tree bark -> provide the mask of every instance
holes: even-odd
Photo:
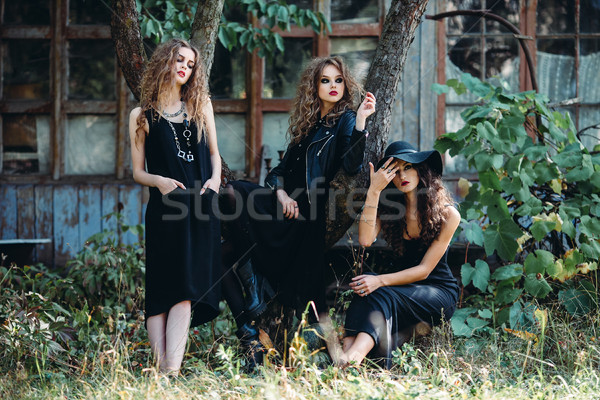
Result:
[[[345,233],[351,225],[355,215],[347,211],[352,211],[351,199],[363,201],[369,179],[368,161],[376,162],[383,154],[389,133],[392,110],[402,72],[406,61],[408,50],[414,39],[416,29],[421,22],[428,0],[393,0],[386,16],[381,36],[365,84],[365,89],[374,93],[377,100],[377,111],[368,121],[369,136],[367,140],[365,155],[365,166],[358,176],[350,177],[342,172],[338,173],[330,185],[335,194],[330,205],[326,240],[328,248],[333,246]],[[354,197],[349,199],[348,194],[356,192]]]
[[[197,9],[192,26],[192,31],[190,37],[191,44],[199,49],[204,65],[207,77],[209,78],[214,57],[214,52],[218,34],[218,29],[223,9],[224,0],[200,0]]]
[[[145,52],[140,30],[139,17],[136,7],[136,0],[112,0],[112,6],[113,12],[111,16],[111,34],[118,62],[128,85],[137,101],[140,99],[140,85],[143,72],[147,61],[147,57]]]

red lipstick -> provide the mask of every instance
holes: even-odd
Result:
[[[184,76],[185,78],[185,72],[181,71],[180,72],[179,70],[178,75],[183,78]]]
[[[332,96],[337,96],[338,94],[338,92],[336,91],[333,91],[329,92],[329,95]]]
[[[405,186],[409,184],[409,181],[402,181],[401,186]]]

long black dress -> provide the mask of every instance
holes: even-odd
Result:
[[[454,312],[459,293],[459,288],[456,280],[453,276],[447,263],[447,251],[436,266],[426,279],[406,285],[381,287],[367,296],[363,297],[355,295],[346,314],[345,329],[345,336],[354,336],[361,332],[369,334],[375,340],[375,346],[369,356],[373,358],[384,358],[386,367],[391,367],[392,351],[401,345],[397,334],[421,321],[437,326],[443,320],[448,321]],[[420,239],[407,240],[404,247],[404,254],[395,258],[392,262],[394,269],[399,270],[410,268],[419,264],[428,249]]]
[[[166,312],[174,305],[188,299],[192,305],[192,326],[206,322],[216,317],[219,312],[220,287],[219,283],[221,271],[220,222],[215,215],[218,205],[216,193],[208,188],[201,197],[199,192],[202,185],[212,174],[209,148],[205,140],[197,141],[197,127],[192,122],[190,129],[192,133],[190,140],[194,161],[188,162],[177,156],[177,149],[172,128],[164,118],[152,119],[152,114],[149,110],[146,114],[150,129],[145,141],[145,154],[148,173],[176,179],[184,184],[186,190],[178,188],[163,196],[157,188],[151,187],[145,218],[146,228],[146,296],[145,300],[146,318]],[[183,136],[184,124],[171,122],[177,133],[181,148],[187,153],[187,143]]]

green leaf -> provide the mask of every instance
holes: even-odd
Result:
[[[558,295],[559,300],[561,303],[569,313],[574,316],[581,316],[586,314],[590,312],[592,303],[590,296],[586,292],[582,291],[572,288],[560,291]]]
[[[461,268],[461,274],[463,286],[465,286],[472,282],[474,286],[483,292],[486,291],[490,276],[490,270],[488,265],[485,261],[481,260],[476,260],[476,264],[474,269],[469,263],[464,264]]]
[[[598,243],[598,241],[592,239],[587,243],[582,243],[580,246],[580,250],[581,248],[583,254],[588,257],[594,259],[600,259],[600,243]]]
[[[535,297],[540,298],[544,298],[550,293],[552,289],[543,276],[540,276],[536,274],[530,274],[525,277],[524,289],[530,294]]]
[[[570,168],[575,167],[581,165],[583,159],[580,147],[578,144],[573,144],[568,146],[562,151],[558,154],[553,156],[552,159],[559,167],[564,168]]]
[[[459,336],[467,337],[471,337],[473,333],[473,329],[467,325],[466,321],[468,317],[475,311],[471,308],[463,308],[456,310],[451,319],[451,324],[454,335]]]
[[[498,305],[503,305],[510,304],[514,303],[521,294],[523,290],[519,288],[514,288],[514,284],[512,280],[506,280],[499,283],[496,288],[495,299]]]
[[[523,266],[520,264],[510,264],[497,268],[492,275],[492,279],[500,281],[521,277],[523,273]]]
[[[556,225],[556,221],[543,221],[535,221],[530,229],[533,236],[536,241],[540,241],[550,232],[554,229]]]
[[[591,156],[588,154],[583,154],[582,157],[581,165],[574,168],[565,175],[565,179],[570,182],[585,181],[589,179],[592,175],[594,173],[594,169],[593,165],[591,161]]]
[[[564,132],[562,132],[551,120],[549,123],[548,129],[551,136],[554,140],[558,142],[562,142],[566,141],[567,137]]]
[[[467,321],[467,325],[472,329],[472,333],[483,328],[489,325],[489,321],[484,320],[479,318],[469,317],[465,320]]]
[[[479,172],[479,179],[480,183],[484,188],[486,187],[491,188],[495,190],[500,191],[502,190],[498,176],[494,171],[488,171],[484,172]]]
[[[285,6],[281,6],[279,9],[277,16],[277,18],[281,21],[286,21],[286,23],[289,19],[289,11],[287,7]]]
[[[489,319],[492,318],[493,315],[491,310],[489,309],[486,309],[482,310],[478,310],[478,314],[481,318],[485,319]]]
[[[462,224],[462,228],[466,238],[468,242],[481,246],[483,246],[484,242],[483,237],[483,231],[480,225],[476,221],[472,221],[467,224]]]
[[[474,94],[480,97],[485,97],[492,90],[492,86],[467,73],[464,73],[460,75],[462,81],[469,90]]]
[[[474,155],[475,165],[478,171],[486,171],[492,168],[499,169],[501,168],[504,162],[504,157],[500,154],[492,154],[485,152]]]
[[[490,224],[484,232],[484,245],[487,255],[492,255],[496,251],[500,257],[511,262],[513,260],[518,249],[518,244],[516,240],[523,234],[520,228],[510,219],[500,221],[499,223]]]
[[[548,147],[544,145],[534,145],[524,150],[524,155],[531,161],[539,161],[545,158],[546,155],[548,151]]]
[[[432,91],[439,95],[446,93],[448,93],[450,88],[446,85],[435,83],[433,83],[431,87]]]
[[[284,52],[284,41],[282,37],[278,34],[275,34],[275,39],[276,45],[279,51]]]
[[[482,195],[480,200],[482,204],[486,206],[486,211],[491,221],[495,222],[499,222],[506,219],[510,217],[510,214],[506,200],[497,192],[489,190]]]
[[[581,221],[580,225],[580,229],[582,233],[591,238],[597,238],[600,234],[600,221],[598,218],[594,218],[589,216],[582,216],[580,220]]]
[[[545,183],[549,182],[559,177],[559,173],[555,165],[551,164],[542,161],[538,161],[534,166],[534,170],[536,175],[536,182],[541,185]]]
[[[539,249],[535,250],[535,254],[531,252],[527,257],[524,264],[524,270],[526,275],[539,273],[541,274],[545,274],[547,268],[554,265],[554,258],[553,254],[549,252],[544,250]]]

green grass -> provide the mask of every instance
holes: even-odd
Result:
[[[427,337],[407,344],[396,355],[393,369],[388,371],[369,365],[342,369],[325,364],[314,364],[308,350],[300,346],[293,361],[294,368],[285,368],[274,361],[250,374],[243,372],[243,362],[236,352],[236,340],[230,335],[231,323],[223,319],[192,334],[190,349],[185,359],[181,377],[170,377],[158,374],[149,360],[143,325],[137,325],[135,332],[126,335],[100,336],[105,341],[83,359],[72,359],[68,365],[56,358],[48,357],[43,368],[31,360],[0,360],[0,399],[245,399],[254,398],[277,399],[468,399],[600,399],[600,348],[597,334],[600,318],[598,314],[576,319],[552,310],[543,344],[537,345],[505,332],[495,332],[472,338],[451,338],[448,328],[437,328]]]

